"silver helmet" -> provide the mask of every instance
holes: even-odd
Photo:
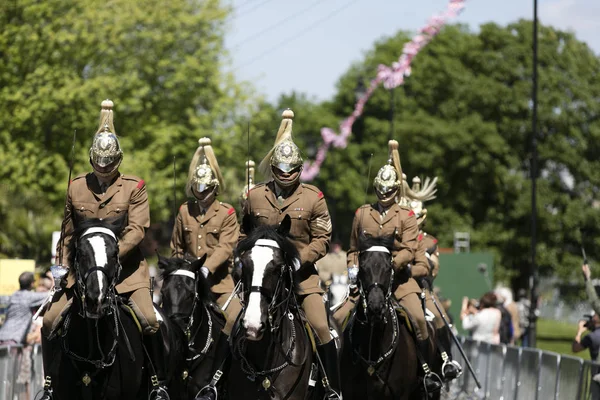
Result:
[[[121,149],[120,144],[115,132],[113,120],[113,102],[107,99],[102,102],[101,107],[100,125],[94,137],[89,151],[90,161],[97,174],[109,176],[118,169],[123,157],[123,153]],[[112,165],[110,171],[100,170]]]

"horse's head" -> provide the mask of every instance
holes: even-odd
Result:
[[[196,301],[208,301],[210,294],[206,279],[200,270],[206,259],[206,255],[198,259],[193,260],[175,257],[169,258],[163,257],[159,254],[158,266],[161,271],[163,282],[161,290],[162,304],[162,308],[169,317],[184,318],[188,318],[192,313]]]
[[[291,224],[290,216],[285,217],[279,226],[255,226],[252,217],[248,215],[244,217],[243,224],[247,238],[240,242],[236,250],[236,256],[238,260],[238,267],[234,271],[234,279],[242,282],[245,307],[242,323],[246,331],[247,338],[251,340],[260,340],[265,329],[269,325],[271,329],[276,329],[279,319],[287,310],[288,302],[293,295],[294,285],[293,275],[295,266],[299,264],[299,257],[298,252],[288,237]]]
[[[103,316],[107,307],[111,305],[114,299],[114,287],[118,281],[121,268],[119,260],[118,235],[122,228],[122,219],[112,220],[90,219],[80,222],[73,234],[70,244],[70,265],[75,268],[77,290],[82,299],[82,306],[85,317],[98,319]]]
[[[373,316],[376,320],[382,320],[385,314],[387,301],[392,292],[392,287],[394,279],[393,274],[393,267],[391,251],[394,245],[394,240],[393,236],[372,237],[361,234],[359,241],[359,268],[358,277],[361,283],[364,295],[366,296],[367,308],[368,313]]]

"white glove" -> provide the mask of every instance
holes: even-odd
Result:
[[[204,267],[201,267],[200,271],[201,271],[205,278],[207,278],[210,271],[209,271],[207,267],[203,266]]]
[[[293,265],[296,272],[297,271],[300,269],[301,264],[299,259],[297,258],[296,257],[293,261]]]
[[[350,285],[356,285],[358,277],[358,267],[357,265],[353,265],[349,267],[348,268],[348,280]]]

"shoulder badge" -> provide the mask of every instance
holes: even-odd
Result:
[[[231,215],[235,213],[235,210],[232,206],[228,211],[228,215]]]
[[[416,215],[415,214],[413,210],[410,210],[410,212],[408,214],[409,217],[412,216]]]
[[[145,181],[142,179],[138,182],[137,187],[138,189],[142,188],[145,184]]]
[[[420,235],[419,233],[418,240],[418,241],[422,241],[424,236],[423,236],[422,232]]]

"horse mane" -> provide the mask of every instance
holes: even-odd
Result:
[[[294,263],[294,259],[300,259],[299,253],[294,244],[290,240],[291,236],[281,234],[278,230],[278,225],[263,225],[257,226],[240,242],[234,252],[235,252],[236,257],[240,257],[241,254],[252,249],[258,239],[266,239],[275,241],[284,254],[286,265],[293,267]],[[294,280],[294,286],[297,286],[298,283]]]
[[[169,275],[179,269],[186,270],[195,273],[196,277],[196,290],[199,297],[202,302],[208,302],[212,301],[210,289],[210,285],[207,278],[205,278],[203,273],[200,272],[200,268],[194,270],[193,266],[195,261],[198,261],[194,258],[188,257],[185,258],[175,257],[170,258],[159,256],[158,266],[160,270],[160,278],[163,280]]]
[[[363,232],[361,232],[358,239],[358,248],[361,252],[366,250],[374,246],[382,246],[386,248],[391,251],[395,250],[395,240],[394,235],[388,235],[376,236],[368,235]]]
[[[109,219],[89,218],[81,221],[77,224],[71,236],[71,239],[68,245],[69,265],[73,266],[77,248],[77,242],[83,233],[90,228],[100,227],[105,228],[114,233],[118,238],[123,228],[122,224],[123,222],[123,218]]]

